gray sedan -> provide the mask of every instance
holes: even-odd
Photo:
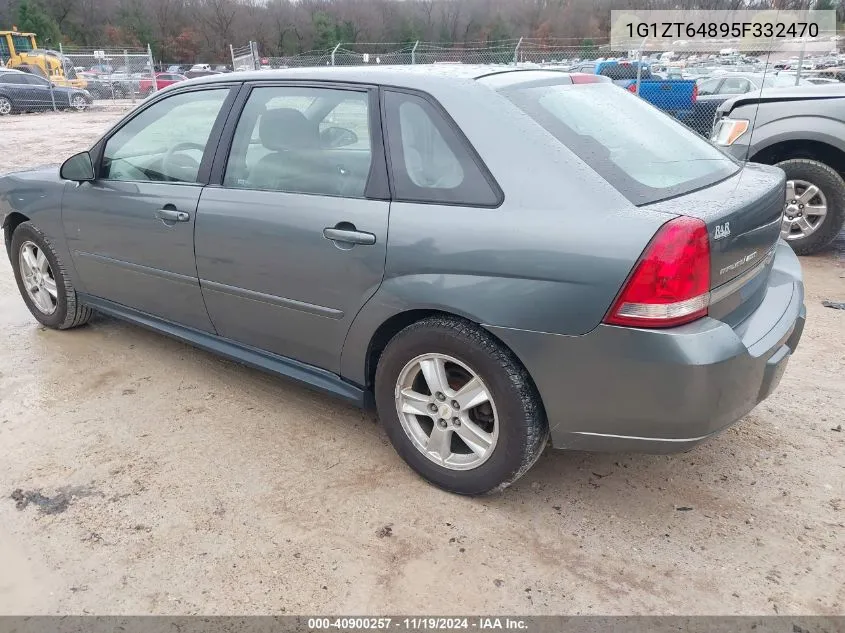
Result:
[[[802,334],[805,315],[801,269],[791,249],[779,239],[786,179],[779,168],[739,164],[667,116],[601,77],[550,71],[457,66],[296,69],[201,78],[162,90],[129,114],[90,149],[53,168],[0,178],[0,217],[19,290],[36,321],[61,330],[85,324],[95,310],[156,330],[245,364],[282,375],[363,406],[373,404],[397,452],[423,477],[447,490],[473,495],[504,488],[528,471],[550,439],[555,449],[669,451],[688,449],[740,419],[775,389]]]

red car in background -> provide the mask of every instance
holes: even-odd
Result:
[[[187,80],[186,76],[180,74],[163,72],[156,74],[156,79],[157,89],[161,89],[182,81]],[[139,81],[139,93],[143,96],[147,96],[153,93],[156,89],[151,78],[144,78]]]

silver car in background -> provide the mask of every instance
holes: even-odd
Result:
[[[458,66],[305,69],[246,73],[187,81],[154,94],[86,151],[53,168],[0,178],[0,214],[7,248],[23,300],[40,323],[61,330],[82,325],[97,311],[131,321],[251,366],[286,376],[365,407],[373,402],[390,440],[409,465],[428,480],[447,490],[474,495],[504,488],[528,471],[550,439],[555,449],[665,451],[686,450],[741,418],[775,389],[801,336],[805,317],[801,268],[791,249],[779,239],[786,179],[779,168],[739,164],[669,117],[601,77],[539,70]]]

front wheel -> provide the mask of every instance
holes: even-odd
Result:
[[[6,97],[0,96],[0,116],[5,116],[11,114],[13,110],[13,106],[11,101]]]
[[[791,159],[777,164],[786,174],[787,180],[785,208],[781,235],[792,247],[795,252],[801,255],[812,254],[821,250],[836,238],[845,224],[845,181],[836,171],[824,163],[807,159]]]
[[[11,261],[18,288],[27,306],[34,317],[42,324],[50,328],[64,330],[82,325],[90,320],[92,313],[91,309],[81,304],[78,299],[77,294],[61,262],[47,237],[37,228],[28,221],[19,225],[12,234],[11,251]]]
[[[72,109],[78,112],[85,111],[89,106],[88,101],[81,95],[76,95],[72,97],[70,104]]]
[[[539,457],[548,437],[548,427],[539,396],[529,375],[513,354],[486,331],[465,320],[448,317],[431,317],[409,326],[394,337],[383,352],[377,368],[375,387],[378,414],[395,449],[418,474],[443,489],[461,494],[476,495],[504,489],[524,474]]]

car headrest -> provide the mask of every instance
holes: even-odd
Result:
[[[263,146],[272,151],[280,151],[300,149],[315,149],[319,147],[319,132],[316,125],[309,121],[300,111],[289,108],[280,108],[266,111],[262,114],[259,126],[259,137]]]

